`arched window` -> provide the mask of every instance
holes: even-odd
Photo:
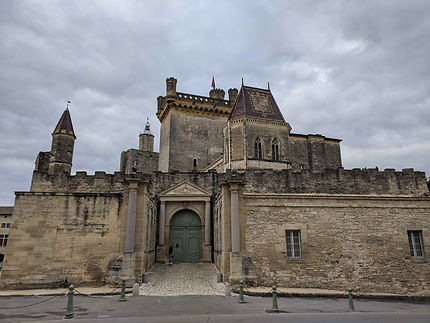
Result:
[[[277,139],[275,137],[272,142],[272,160],[277,161],[279,161],[279,144]]]
[[[254,155],[255,159],[262,159],[262,150],[261,139],[258,137],[257,137],[254,144]]]

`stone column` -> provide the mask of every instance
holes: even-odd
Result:
[[[240,253],[240,236],[239,213],[239,198],[238,193],[239,185],[236,183],[230,183],[231,205],[231,237],[232,253]]]
[[[206,246],[210,245],[210,235],[211,230],[210,211],[210,201],[205,201],[205,244]]]
[[[165,223],[165,201],[161,201],[160,209],[159,226],[159,238],[158,245],[160,246],[164,246],[164,241]]]
[[[212,256],[211,235],[211,229],[210,208],[210,201],[205,201],[205,242],[203,250],[203,261],[206,262],[212,262]]]
[[[136,182],[130,182],[129,187],[129,197],[128,206],[127,225],[126,230],[125,253],[133,253],[134,251],[135,234],[136,214],[137,193],[138,183]]]
[[[137,200],[138,180],[132,179],[128,179],[129,185],[129,195],[128,208],[127,221],[125,241],[125,247],[124,252],[122,255],[122,268],[121,273],[122,277],[126,279],[128,284],[133,283],[135,279],[135,254],[134,249],[136,225],[136,208]]]
[[[164,244],[165,236],[165,217],[166,203],[165,201],[161,201],[160,208],[158,232],[159,230],[158,241],[157,252],[156,256],[157,262],[161,263],[165,263],[166,261],[166,252]]]

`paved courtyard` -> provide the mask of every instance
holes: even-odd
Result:
[[[149,279],[147,284],[142,284],[140,290],[140,295],[153,296],[165,296],[188,295],[224,295],[225,289],[224,283],[217,283],[217,269],[213,263],[179,263],[172,266],[165,264],[154,264],[149,271]]]
[[[110,296],[84,295],[88,291],[83,287],[78,287],[74,299],[74,309],[75,319],[84,322],[206,322],[311,322],[325,323],[338,322],[352,323],[371,322],[393,323],[395,322],[422,323],[430,322],[430,303],[426,301],[392,301],[361,299],[354,300],[356,312],[348,314],[348,298],[306,298],[282,297],[278,298],[278,306],[282,313],[269,313],[273,303],[271,297],[255,297],[245,296],[246,303],[238,304],[238,296],[224,297],[225,284],[216,282],[217,270],[213,264],[189,264],[183,263],[172,266],[156,264],[150,268],[148,284],[141,284],[140,296],[134,298],[128,293],[126,302],[119,302],[119,295]],[[40,321],[64,322],[63,318],[68,298],[62,293],[40,296],[35,296],[30,292],[17,297],[12,293],[0,295],[0,322]]]

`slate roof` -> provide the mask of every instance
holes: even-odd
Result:
[[[285,122],[282,114],[270,90],[251,87],[242,85],[241,89],[228,120],[232,120],[244,117],[250,117]]]
[[[69,111],[67,108],[63,113],[53,133],[66,133],[75,136]]]

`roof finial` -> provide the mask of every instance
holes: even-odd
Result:
[[[244,86],[243,76],[242,79],[242,86]]]
[[[147,116],[147,121],[145,127],[144,134],[151,134],[150,127],[149,116]]]
[[[268,81],[268,89],[270,92],[270,83]]]
[[[68,110],[69,106],[69,104],[72,102],[69,100],[67,101],[66,110]]]

